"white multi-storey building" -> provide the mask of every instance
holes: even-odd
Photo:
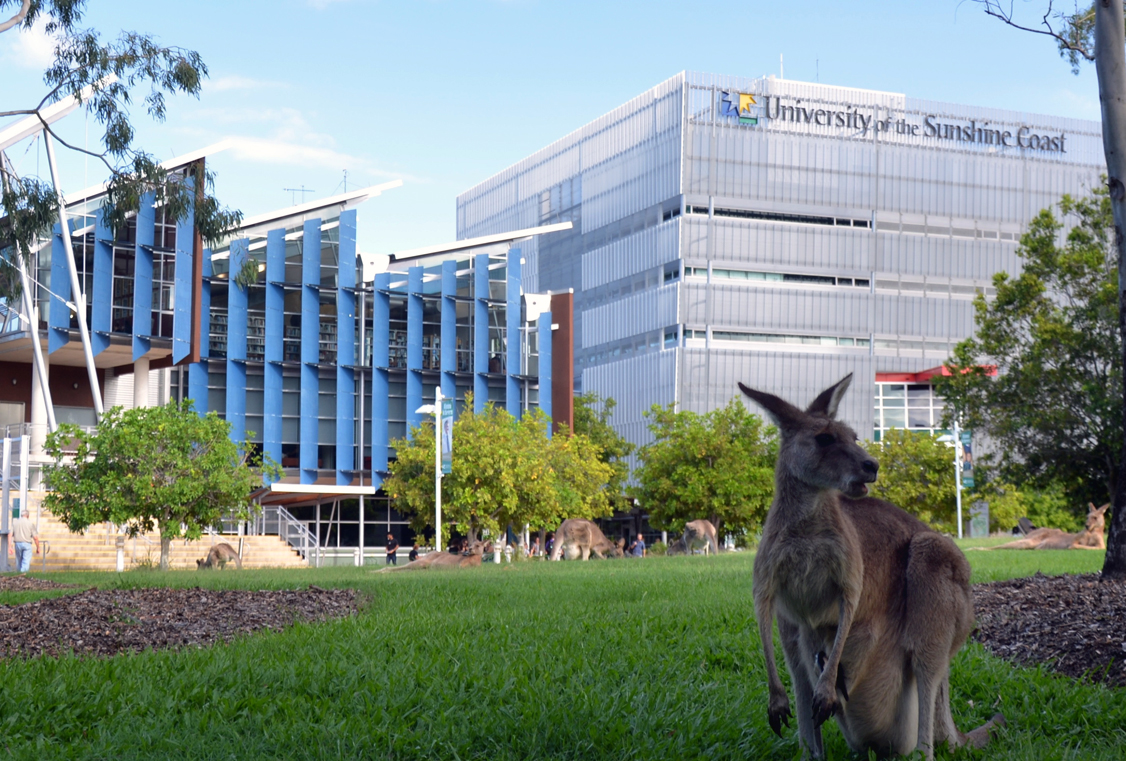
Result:
[[[738,394],[737,380],[802,402],[851,371],[857,375],[841,413],[865,437],[894,426],[933,431],[943,408],[925,381],[956,343],[973,332],[973,296],[990,292],[994,273],[1019,271],[1018,239],[1033,216],[1066,193],[1083,194],[1098,184],[1104,166],[1098,122],[925,101],[898,94],[791,81],[681,73],[460,195],[457,201],[459,239],[571,220],[574,230],[541,237],[525,251],[527,286],[538,292],[575,289],[575,375],[582,389],[617,399],[613,423],[636,443],[648,440],[644,412],[655,402],[706,413]]]

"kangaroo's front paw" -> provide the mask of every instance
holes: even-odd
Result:
[[[811,714],[815,727],[819,727],[835,713],[839,710],[839,704],[836,698],[835,691],[830,689],[824,689],[820,684],[813,694]]]
[[[769,703],[768,714],[769,723],[773,731],[780,737],[782,736],[781,728],[783,724],[789,729],[789,719],[792,715],[788,697],[784,692],[780,694],[771,694]]]

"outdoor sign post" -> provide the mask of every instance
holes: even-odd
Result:
[[[417,413],[434,415],[435,425],[435,551],[441,551],[441,482],[443,474],[452,472],[452,435],[454,399],[444,399],[440,387],[435,387],[435,403],[431,405],[424,405],[418,408]]]
[[[962,492],[963,482],[962,477],[961,450],[960,446],[966,433],[959,430],[957,421],[955,418],[953,426],[954,462],[956,485],[956,510],[957,536],[959,539],[963,538],[962,499]]]
[[[436,495],[435,502],[435,551],[441,551],[441,485],[442,475],[452,473],[452,436],[454,405],[454,400],[444,398],[440,387],[436,387],[435,396],[436,473],[435,478]]]

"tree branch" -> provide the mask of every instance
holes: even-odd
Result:
[[[103,162],[112,174],[117,174],[118,170],[105,158],[105,153],[101,154],[82,148],[72,145],[59,136],[41,116],[39,116],[41,123],[42,121],[44,131],[48,133],[64,146],[74,151],[93,157]]]
[[[986,14],[1000,20],[1006,24],[1020,30],[1050,37],[1056,41],[1062,50],[1066,50],[1081,56],[1092,63],[1095,59],[1093,53],[1073,40],[1056,31],[1049,20],[1053,10],[1051,1],[1040,22],[1044,29],[1025,26],[1014,21],[1013,2],[1010,1],[1008,10],[1006,11],[999,0],[974,0],[983,6]]]
[[[31,0],[23,0],[21,8],[12,18],[7,21],[0,23],[0,34],[7,30],[20,24],[27,15],[31,4]]]

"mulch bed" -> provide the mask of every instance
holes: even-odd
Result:
[[[110,657],[123,652],[205,646],[261,630],[278,631],[298,621],[317,621],[349,616],[359,608],[355,589],[324,590],[313,586],[304,590],[264,591],[147,588],[127,590],[91,590],[12,606],[0,605],[0,657],[51,655],[67,653]],[[61,588],[68,585],[22,577],[3,577],[0,590]]]
[[[1068,676],[1120,687],[1126,686],[1126,581],[1100,581],[1098,575],[1037,576],[977,585],[973,588],[975,608],[979,628],[973,637],[995,655],[1028,667],[1040,664]]]

